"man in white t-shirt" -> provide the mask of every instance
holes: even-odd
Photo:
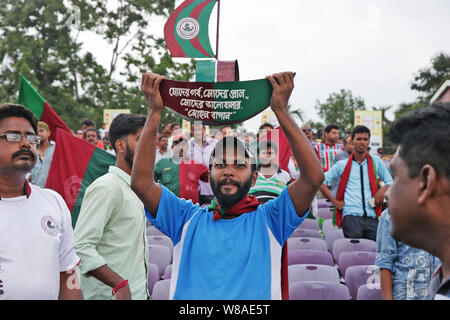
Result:
[[[36,162],[37,154],[36,145],[40,142],[37,133],[37,121],[32,112],[21,105],[5,104],[0,106],[0,264],[0,299],[28,300],[33,299],[45,300],[58,299],[83,299],[75,269],[80,260],[73,249],[73,232],[70,213],[61,196],[52,190],[44,189],[28,183],[25,178],[26,174],[32,169]]]

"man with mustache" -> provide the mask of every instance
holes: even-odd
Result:
[[[97,132],[94,128],[89,128],[84,131],[84,140],[91,144],[95,146],[98,146],[99,138],[99,136]]]
[[[176,196],[166,188],[156,183],[153,178],[156,136],[158,126],[164,106],[159,90],[159,86],[164,77],[151,73],[143,74],[141,87],[148,104],[148,118],[136,150],[131,182],[132,188],[145,204],[147,216],[152,223],[174,241],[174,251],[170,295],[170,299],[281,299],[281,253],[283,244],[308,214],[311,202],[324,178],[321,166],[310,143],[290,115],[287,108],[288,101],[294,86],[292,71],[266,77],[273,89],[270,105],[286,135],[293,153],[302,168],[302,176],[285,189],[277,199],[262,204],[248,194],[250,187],[256,183],[257,175],[255,157],[237,137],[227,137],[218,141],[209,159],[211,187],[215,197],[210,207],[202,208]]]
[[[86,190],[75,230],[75,248],[81,259],[79,269],[81,273],[81,283],[86,299],[104,300],[109,299],[124,300],[133,299],[146,300],[148,296],[147,289],[147,266],[148,256],[146,238],[146,224],[143,205],[136,195],[130,188],[130,175],[133,164],[134,151],[142,131],[146,117],[142,115],[132,114],[119,114],[111,124],[109,134],[111,143],[116,153],[117,160],[115,166],[110,166],[108,172],[94,181]]]
[[[78,285],[77,275],[74,270],[80,260],[73,247],[73,233],[70,213],[62,197],[52,190],[44,189],[27,182],[25,176],[34,167],[37,157],[37,147],[39,140],[37,125],[37,120],[32,111],[20,105],[10,104],[2,104],[0,108],[0,266],[0,299],[26,300],[35,299],[49,300],[58,299],[83,299],[82,293]]]

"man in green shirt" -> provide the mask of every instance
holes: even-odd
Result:
[[[154,180],[160,183],[166,187],[179,197],[187,200],[191,200],[194,204],[199,202],[199,194],[198,190],[199,184],[199,180],[206,182],[209,182],[209,169],[204,165],[189,159],[188,152],[189,147],[187,138],[182,135],[174,136],[172,147],[172,158],[164,158],[156,162],[154,172]]]
[[[78,220],[74,231],[75,249],[81,260],[79,271],[81,275],[81,285],[86,299],[148,299],[147,280],[147,268],[148,254],[146,234],[146,223],[143,204],[130,187],[130,178],[135,148],[146,120],[145,116],[133,114],[120,114],[115,118],[110,127],[110,139],[117,156],[116,165],[109,168],[109,172],[96,180],[86,189]]]

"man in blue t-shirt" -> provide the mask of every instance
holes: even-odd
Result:
[[[145,205],[148,219],[174,242],[174,252],[170,292],[170,299],[281,299],[281,254],[283,244],[309,212],[310,204],[324,178],[321,166],[308,140],[289,114],[287,104],[293,88],[293,74],[289,72],[267,77],[273,89],[270,105],[285,133],[297,162],[301,164],[302,176],[285,189],[277,199],[262,204],[254,197],[248,195],[248,191],[257,180],[256,160],[243,142],[232,136],[218,141],[210,157],[210,183],[215,197],[210,207],[201,208],[191,202],[177,197],[167,189],[154,181],[154,161],[157,129],[164,106],[159,90],[159,86],[164,77],[150,73],[143,74],[142,89],[149,107],[149,116],[136,150],[131,182],[131,186]]]

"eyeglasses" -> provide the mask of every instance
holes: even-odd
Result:
[[[27,134],[23,135],[21,133],[5,132],[7,133],[0,134],[0,137],[5,137],[6,141],[11,142],[19,142],[21,141],[23,136],[25,136],[29,143],[32,144],[39,144],[40,142],[40,137],[36,135],[31,134]]]
[[[311,129],[302,129],[304,133],[305,132],[310,132],[313,130]]]

